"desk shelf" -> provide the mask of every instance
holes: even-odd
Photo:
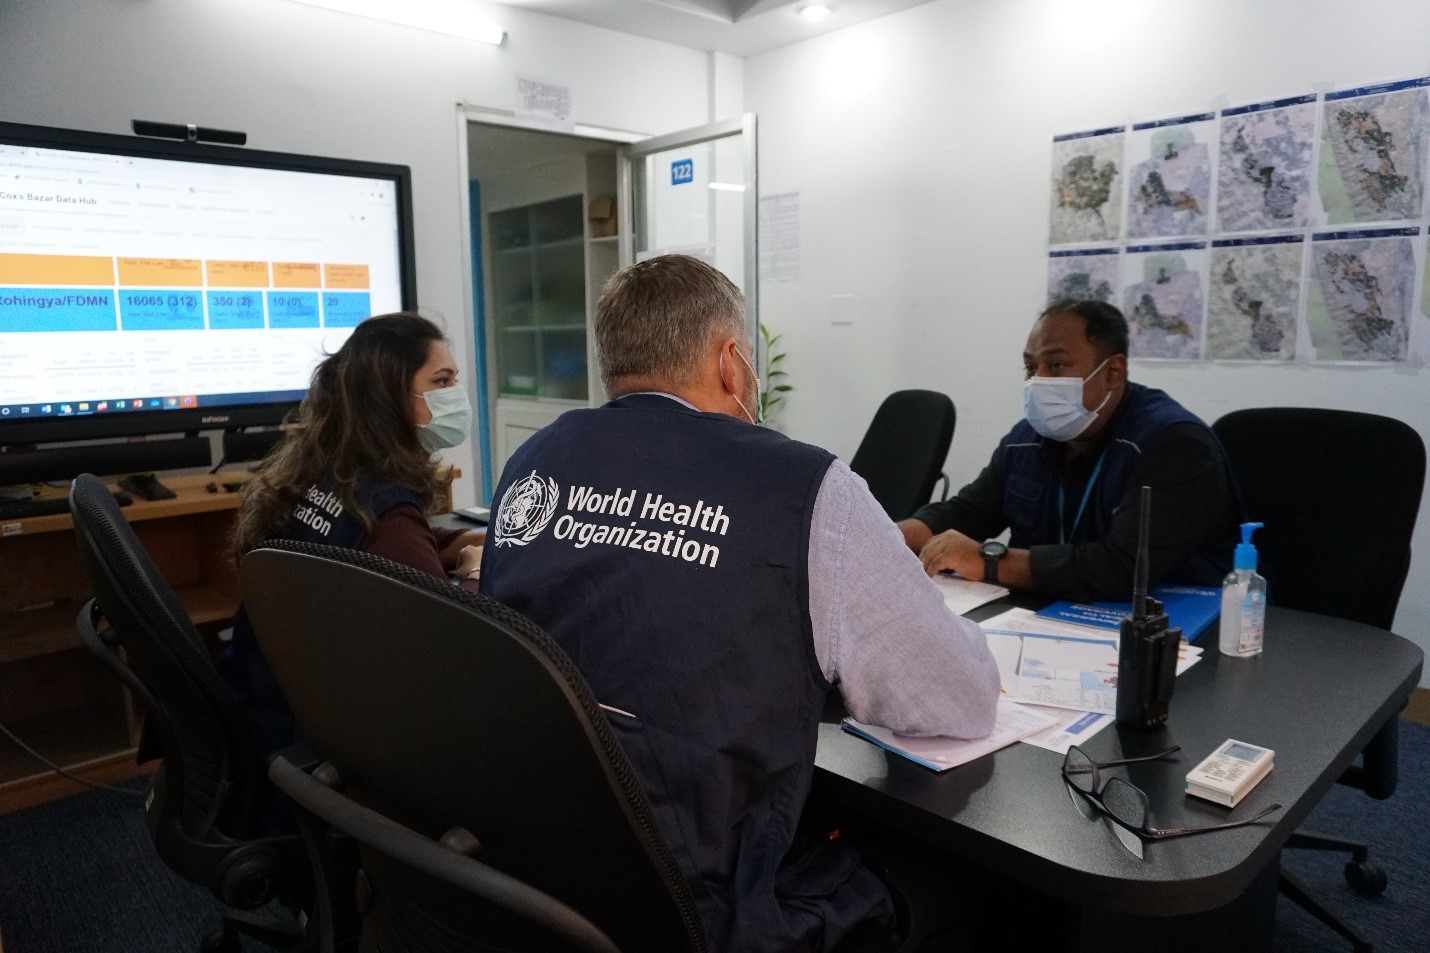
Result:
[[[131,764],[140,718],[130,694],[82,648],[74,624],[89,595],[69,514],[54,514],[0,524],[0,696],[0,720],[27,744],[81,776],[110,781],[147,770]],[[238,494],[205,490],[212,477],[200,474],[163,478],[176,495],[172,500],[138,501],[121,509],[140,541],[214,651],[218,650],[217,631],[229,624],[238,601],[237,575],[228,553]],[[7,739],[0,736],[0,814],[75,791],[78,786],[58,778]]]

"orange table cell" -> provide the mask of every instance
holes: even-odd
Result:
[[[272,266],[274,287],[283,288],[308,288],[315,289],[320,287],[319,265],[315,263],[274,262]]]
[[[330,289],[369,289],[369,266],[361,264],[330,264],[323,264],[324,287]]]
[[[24,254],[0,254],[0,284],[56,285],[114,285],[114,259],[107,257]]]
[[[182,259],[122,258],[118,258],[119,284],[123,286],[152,287],[196,287],[202,285],[202,264],[200,260]]]
[[[206,262],[207,283],[212,286],[227,287],[243,287],[264,288],[269,287],[268,263],[259,261],[215,261],[211,260]]]

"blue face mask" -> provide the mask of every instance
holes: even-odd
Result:
[[[1074,439],[1087,430],[1111,396],[1110,390],[1096,410],[1088,410],[1083,404],[1083,385],[1097,375],[1111,358],[1107,358],[1086,378],[1033,377],[1024,382],[1025,418],[1038,434],[1048,439],[1064,442]]]
[[[419,443],[429,452],[455,447],[465,441],[470,434],[473,414],[465,388],[455,385],[426,391],[421,394],[431,415],[430,422],[419,425],[418,432]]]

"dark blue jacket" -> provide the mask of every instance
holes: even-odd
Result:
[[[1100,468],[1075,536],[1068,537],[1067,542],[1103,539],[1127,490],[1129,478],[1142,453],[1174,424],[1192,424],[1206,432],[1213,446],[1220,446],[1205,423],[1162,391],[1129,381],[1121,405],[1102,444]],[[1066,515],[1059,508],[1058,488],[1061,484],[1061,457],[1047,450],[1046,441],[1023,419],[999,442],[1004,464],[1002,513],[1010,529],[1010,547],[1021,548],[1060,542]],[[1228,520],[1207,537],[1200,548],[1168,577],[1183,582],[1217,584],[1229,569],[1231,551],[1228,541],[1236,526]],[[1229,495],[1238,498],[1234,480],[1227,469],[1226,478]],[[1221,507],[1221,501],[1207,500],[1207,505]]]
[[[713,951],[752,953],[829,948],[857,922],[889,911],[888,892],[850,851],[827,844],[795,859],[788,856],[812,778],[818,724],[828,688],[814,652],[806,573],[810,523],[816,496],[833,457],[824,451],[722,415],[700,413],[659,395],[631,395],[596,409],[570,411],[524,443],[504,468],[484,555],[481,591],[532,618],[572,657],[600,702],[651,800],[658,823],[692,886]]]

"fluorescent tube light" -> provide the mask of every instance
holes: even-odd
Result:
[[[469,4],[456,0],[350,0],[294,0],[308,5],[472,40],[498,45],[504,41],[505,33],[501,26],[474,11]]]
[[[709,189],[741,192],[745,191],[746,186],[742,184],[715,182],[710,182],[708,185]]]

